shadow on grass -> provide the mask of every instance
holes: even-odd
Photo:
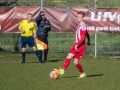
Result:
[[[62,61],[64,60],[47,60],[50,62],[57,62]]]
[[[94,75],[88,75],[85,77],[94,77],[99,76],[103,76],[105,74],[96,74]],[[75,78],[79,76],[71,76],[69,77],[60,77],[63,78]]]
[[[94,75],[87,75],[87,77],[94,77],[99,76],[103,76],[105,74],[96,74]]]
[[[27,63],[38,63],[40,62],[31,61],[33,62],[28,61],[30,62],[24,62]]]
[[[62,78],[74,78],[79,76],[70,76],[68,77],[59,77]]]
[[[64,61],[62,60],[48,60],[48,62],[43,62],[46,63],[57,62]],[[30,62],[31,61],[25,63],[40,63],[35,61]]]

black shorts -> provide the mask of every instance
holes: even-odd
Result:
[[[26,48],[26,44],[30,45],[28,46],[31,47],[35,46],[35,44],[33,36],[27,37],[22,36],[21,39],[21,48]]]

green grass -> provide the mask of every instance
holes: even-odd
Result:
[[[18,52],[18,54],[1,54],[0,61],[0,90],[120,90],[120,66],[120,60],[109,57],[99,57],[96,59],[92,57],[86,56],[85,57],[85,58],[81,63],[87,75],[87,78],[83,79],[78,79],[79,73],[73,63],[73,59],[65,74],[66,75],[61,76],[56,80],[51,80],[49,76],[49,74],[54,68],[58,68],[62,65],[65,58],[57,56],[51,57],[51,55],[48,56],[50,61],[50,62],[43,64],[37,63],[38,61],[34,54],[27,54],[26,60],[27,59],[25,64],[21,64],[21,56]]]

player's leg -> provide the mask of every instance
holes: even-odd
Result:
[[[26,52],[26,48],[27,38],[25,37],[21,37],[21,43],[22,55],[22,62],[20,63],[25,63]]]
[[[26,48],[22,48],[22,62],[20,63],[25,63],[26,52]]]
[[[63,64],[62,69],[61,68],[59,69],[53,69],[56,71],[60,74],[62,75],[62,73],[63,75],[65,71],[69,65],[71,60],[74,56],[75,50],[74,45],[70,50],[66,58],[66,59]]]
[[[68,54],[65,61],[64,62],[63,66],[62,67],[63,70],[65,71],[69,65],[71,61],[72,57],[73,59],[74,54],[70,53],[68,53]]]
[[[48,62],[47,58],[49,46],[48,48],[48,39],[46,37],[43,42],[47,45],[47,49],[44,50],[44,61],[47,62]]]
[[[63,75],[68,66],[69,66],[71,59],[74,55],[75,54],[69,53],[68,54],[65,61],[64,62],[63,67],[62,65],[62,70],[61,68],[59,69],[53,69],[56,71],[61,75]]]
[[[78,69],[80,73],[84,73],[84,71],[81,64],[79,63],[79,59],[75,58],[74,59],[74,63],[77,68]]]
[[[81,74],[79,78],[85,78],[86,76],[86,75],[81,64],[80,65],[79,60],[82,60],[84,57],[84,53],[86,46],[84,43],[78,50],[79,50],[79,52],[75,54],[74,59],[74,63],[76,67],[79,71]]]
[[[40,60],[42,60],[42,56],[43,52],[42,50],[36,50],[38,51]]]
[[[40,63],[44,63],[41,58],[41,57],[35,46],[33,46],[32,49],[34,50],[35,54],[38,58]]]
[[[76,67],[79,71],[81,74],[79,78],[85,78],[86,76],[86,75],[81,64],[79,63],[79,59],[75,58],[74,59],[74,63]]]
[[[70,50],[63,65],[62,68],[64,71],[66,70],[69,65],[71,60],[74,56],[75,52],[76,54],[75,48],[75,44]]]
[[[48,52],[48,48],[44,50],[44,61],[47,62],[48,62],[47,58]]]
[[[28,43],[29,47],[33,47],[32,48],[35,53],[35,54],[38,58],[40,63],[44,63],[43,62],[37,49],[35,46],[34,39],[33,37],[30,37],[28,41]]]
[[[42,50],[38,50],[40,60],[42,60],[42,56],[43,52]],[[43,42],[43,38],[40,38],[38,37],[39,40]]]

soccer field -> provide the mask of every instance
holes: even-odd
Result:
[[[55,68],[61,68],[59,67],[63,64],[64,58],[56,57],[49,57],[50,62],[43,64],[37,63],[38,61],[34,54],[33,53],[31,54],[27,54],[27,59],[25,64],[21,64],[21,55],[19,54],[1,54],[0,61],[0,90],[120,90],[120,59],[116,59],[108,57],[102,57],[95,59],[96,58],[86,56],[85,58],[81,63],[87,75],[87,77],[83,79],[78,79],[79,73],[73,63],[73,60],[64,75],[59,77],[57,80],[51,80],[49,76],[50,72]]]
[[[84,60],[80,62],[82,65],[84,69],[87,76],[86,78],[82,79],[78,78],[80,74],[73,63],[73,59],[67,70],[63,76],[59,76],[59,78],[55,80],[51,80],[49,76],[50,72],[55,68],[60,68],[62,65],[66,56],[67,52],[73,44],[74,42],[75,34],[71,33],[50,33],[49,38],[49,44],[50,48],[48,58],[49,61],[51,61],[44,64],[38,63],[38,61],[34,53],[31,53],[31,49],[28,48],[28,52],[26,58],[26,62],[25,64],[21,64],[21,55],[20,51],[16,53],[13,53],[13,49],[16,44],[17,40],[18,40],[18,46],[20,50],[20,37],[18,38],[18,34],[6,33],[5,34],[1,33],[0,36],[1,41],[0,42],[0,90],[120,90],[120,59],[116,59],[111,56],[119,56],[120,54],[120,35],[118,34],[98,34],[97,37],[97,58],[94,58],[94,51],[95,35],[93,34],[90,35],[91,39],[91,46],[88,46],[86,51],[86,55]],[[95,7],[95,0],[67,0],[68,2],[54,3],[53,0],[43,0],[43,7],[65,7],[70,6],[70,8],[75,6],[75,7],[79,6],[80,7],[92,8]],[[40,6],[40,0],[1,0],[1,5],[5,2],[11,6]],[[112,8],[116,8],[120,7],[120,1],[118,0],[96,0],[96,6],[99,8],[107,8],[107,11]],[[13,4],[12,1],[17,1]],[[62,0],[57,0],[60,1]]]

